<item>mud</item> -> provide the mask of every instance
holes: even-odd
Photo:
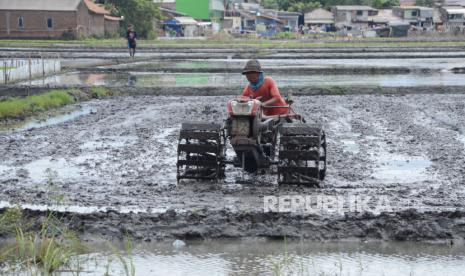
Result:
[[[369,59],[430,58],[461,58],[465,56],[465,46],[461,46],[397,47],[306,47],[300,48],[284,47],[269,47],[265,48],[252,46],[239,49],[232,47],[226,47],[226,48],[213,46],[205,47],[201,46],[161,47],[156,47],[140,48],[136,56],[146,59],[165,60],[206,59],[247,59],[251,58],[270,59],[322,59],[326,60],[337,59]],[[74,47],[57,47],[53,48],[45,47],[0,47],[0,58],[39,58],[43,57],[60,58],[65,60],[74,59],[99,59],[103,60],[126,59],[128,56],[127,50],[123,47],[90,47],[84,48]]]
[[[295,96],[295,108],[309,119],[322,123],[327,133],[328,141],[328,175],[323,188],[317,189],[300,186],[277,186],[275,174],[249,176],[233,168],[227,168],[227,178],[220,182],[183,182],[177,185],[175,175],[177,133],[181,122],[194,119],[219,122],[226,117],[225,104],[232,96],[160,96],[129,96],[83,103],[80,108],[94,112],[57,123],[24,130],[9,130],[0,133],[0,155],[4,157],[0,163],[0,202],[33,204],[27,214],[33,217],[45,215],[44,206],[56,206],[58,212],[84,235],[120,236],[126,232],[141,240],[163,239],[175,237],[193,238],[262,236],[269,237],[303,237],[316,240],[339,239],[374,239],[395,240],[462,241],[465,237],[465,171],[464,166],[465,150],[463,122],[465,118],[465,95],[459,94],[407,95]],[[342,212],[325,211],[310,213],[303,209],[295,212],[264,212],[264,196],[295,195],[328,198],[335,196],[346,198],[353,196],[371,196],[370,210],[356,211],[345,205],[341,207]],[[379,210],[373,207],[381,197],[389,207]],[[80,213],[78,207],[89,208],[95,212]],[[66,206],[72,206],[73,212],[66,211]],[[129,213],[123,210],[138,210]]]
[[[356,85],[350,86],[337,86],[329,85],[327,86],[313,86],[293,87],[281,86],[280,91],[284,94],[290,94],[298,96],[325,95],[361,95],[365,94],[372,95],[398,95],[421,94],[465,94],[465,88],[461,86],[444,86],[444,85],[393,87],[369,86],[360,86]],[[110,89],[124,95],[140,95],[163,96],[171,95],[180,96],[233,96],[238,94],[238,91],[242,91],[243,87],[238,84],[234,84],[229,87],[202,86],[198,87],[183,87],[161,86],[157,87],[113,86]],[[90,85],[39,85],[35,86],[23,85],[5,85],[0,87],[0,99],[15,96],[25,96],[37,94],[54,89],[78,89],[88,91],[94,86]]]
[[[263,51],[258,52],[244,53],[189,53],[165,52],[161,53],[145,52],[138,52],[137,57],[146,59],[167,60],[175,60],[198,59],[206,60],[211,59],[249,59],[253,58],[262,59],[288,59],[293,60],[297,58],[330,60],[333,59],[388,59],[411,58],[465,58],[465,51],[449,52],[410,52],[406,51],[402,52],[372,53],[359,53],[361,52],[350,53],[278,53]],[[109,59],[129,59],[127,53],[123,52],[115,52],[110,52],[101,53],[89,52],[74,52],[54,53],[52,56],[63,59],[88,59],[97,58],[106,60]],[[35,52],[27,53],[19,51],[17,52],[0,52],[0,58],[43,58],[44,54]]]

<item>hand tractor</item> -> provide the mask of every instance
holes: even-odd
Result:
[[[178,145],[177,178],[178,182],[182,179],[204,179],[217,180],[225,177],[226,164],[241,168],[248,173],[268,173],[277,171],[278,179],[278,184],[300,184],[319,187],[326,174],[326,143],[325,134],[321,126],[314,124],[307,124],[302,116],[294,112],[291,107],[292,101],[287,101],[288,106],[270,107],[265,108],[287,108],[288,112],[284,115],[266,116],[263,112],[263,108],[259,100],[241,96],[236,99],[229,101],[227,107],[229,116],[223,124],[203,122],[184,122],[181,127]],[[228,141],[234,150],[235,156],[229,159],[226,155],[226,145]]]

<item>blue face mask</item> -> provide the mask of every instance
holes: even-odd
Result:
[[[254,91],[258,90],[263,84],[264,82],[264,76],[263,72],[261,73],[260,73],[258,81],[255,83],[249,82],[252,89]]]

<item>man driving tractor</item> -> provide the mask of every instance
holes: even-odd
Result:
[[[276,83],[271,77],[267,76],[265,77],[260,64],[257,59],[253,59],[248,61],[243,70],[241,74],[245,75],[249,83],[243,91],[242,96],[250,97],[261,101],[264,115],[268,116],[279,115],[283,115],[288,114],[289,110],[288,108],[284,108],[274,107],[275,106],[287,106],[286,102],[281,95],[278,88]]]

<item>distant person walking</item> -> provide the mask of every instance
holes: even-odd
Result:
[[[134,30],[134,26],[133,25],[129,25],[127,32],[126,39],[127,37],[129,51],[130,57],[134,58],[136,50],[136,46],[137,34]]]

